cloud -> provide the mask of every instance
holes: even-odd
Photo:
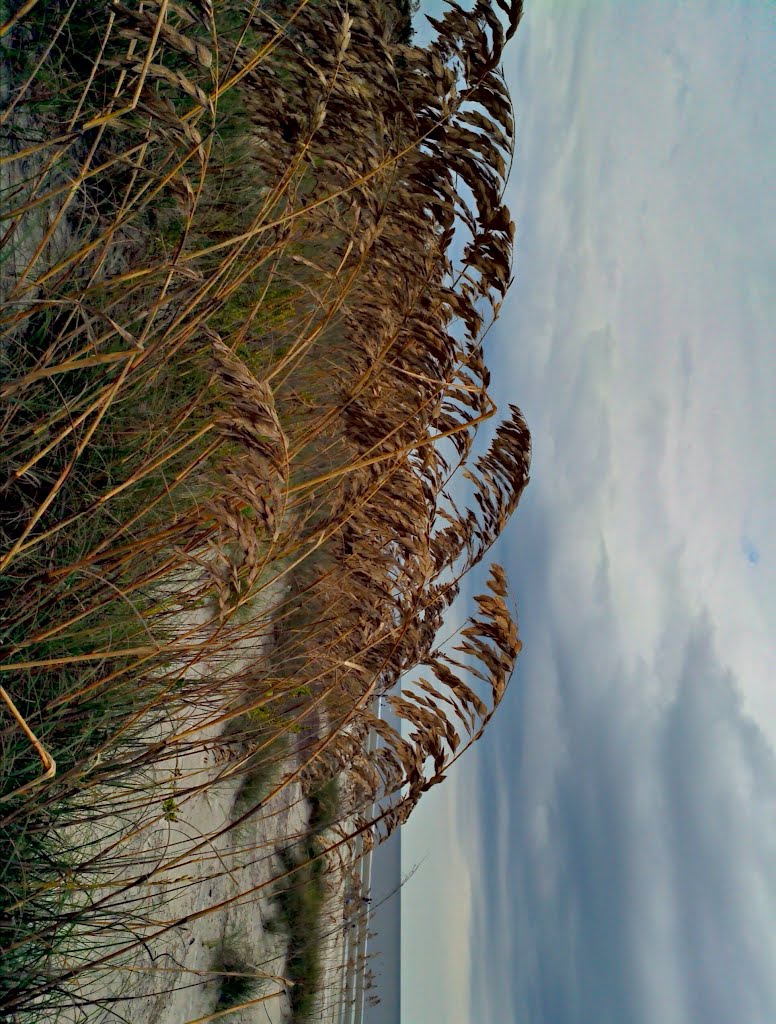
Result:
[[[776,29],[769,4],[604,2],[573,5],[549,0],[528,7],[506,70],[517,111],[518,149],[509,199],[517,224],[516,282],[489,343],[497,399],[520,403],[535,438],[532,483],[496,556],[507,564],[519,604],[524,653],[510,692],[482,741],[443,790],[455,806],[409,822],[404,845],[409,858],[420,828],[429,871],[404,898],[445,931],[436,954],[424,929],[407,939],[406,956],[424,965],[403,1002],[407,1021],[447,1021],[435,994],[460,985],[460,966],[470,956],[472,1019],[534,1024],[767,1024],[776,1019],[776,769],[772,752],[776,738],[776,558],[776,469],[774,465],[776,350],[772,343],[772,234],[776,205],[767,119],[776,90]],[[470,929],[444,909],[461,889],[471,894]]]
[[[772,749],[757,726],[742,712],[740,695],[730,674],[721,670],[712,650],[711,627],[702,622],[688,639],[677,696],[665,715],[658,754],[666,803],[671,859],[675,869],[674,908],[690,1019],[724,1023],[731,1020],[770,1021],[776,1017],[776,990],[771,969],[776,957],[776,767]]]
[[[747,561],[750,565],[755,566],[759,563],[761,555],[758,548],[752,539],[744,536],[741,541],[741,549]]]
[[[769,556],[776,534],[769,511],[776,503],[772,440],[776,433],[776,348],[769,341],[773,294],[770,226],[776,219],[776,201],[767,183],[761,104],[776,80],[762,37],[775,41],[767,5],[674,5],[671,9],[609,3],[568,11],[550,3],[527,17],[511,75],[520,128],[519,153],[510,197],[518,225],[517,280],[490,351],[502,400],[519,400],[535,435],[534,480],[563,548],[552,556],[552,572],[572,577],[597,554],[604,536],[625,646],[631,653],[654,644],[664,586],[683,585],[691,611],[707,610],[751,714],[776,722],[776,699],[766,669],[775,654],[776,579]],[[758,537],[748,548],[764,571],[757,585],[741,552],[741,537]]]
[[[776,434],[776,350],[771,342],[773,197],[768,178],[763,112],[776,92],[776,70],[768,55],[776,39],[768,4],[677,3],[545,4],[530,7],[507,75],[512,82],[520,132],[511,201],[518,226],[517,281],[492,340],[491,359],[500,400],[518,400],[535,435],[532,484],[500,551],[516,587],[525,651],[510,693],[460,783],[458,827],[475,876],[471,996],[483,1019],[561,1024],[725,1024],[776,1020],[776,768],[773,751],[776,734],[776,577],[774,570],[776,483],[772,439]],[[471,807],[481,807],[479,826],[472,828]]]
[[[587,624],[589,643],[560,627],[540,632],[542,676],[534,685],[518,677],[510,716],[482,752],[477,786],[467,791],[467,805],[484,807],[482,826],[468,855],[482,867],[483,883],[475,904],[473,998],[488,1020],[686,1024],[692,1022],[765,1024],[776,1018],[776,990],[772,975],[776,946],[776,762],[765,736],[745,713],[733,676],[719,661],[709,619],[691,617],[680,606],[672,609],[653,659],[627,671],[606,648],[606,624],[614,609],[605,608]],[[596,644],[604,645],[598,658],[591,653]]]

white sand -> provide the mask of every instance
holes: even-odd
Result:
[[[170,755],[146,772],[142,783],[143,805],[124,815],[120,830],[127,838],[115,851],[110,873],[101,874],[97,897],[157,869],[143,884],[136,884],[111,899],[106,916],[110,920],[110,907],[134,911],[133,932],[145,938],[144,946],[110,960],[102,971],[84,971],[82,984],[71,986],[77,998],[97,1001],[105,1010],[90,1010],[89,1020],[119,1020],[141,1024],[188,1024],[214,1013],[220,987],[214,969],[224,946],[236,951],[263,980],[257,992],[265,1001],[227,1016],[234,1024],[281,1024],[291,1017],[284,973],[287,943],[281,929],[271,933],[265,926],[274,914],[271,879],[283,871],[277,850],[306,831],[309,809],[298,782],[290,782],[240,827],[217,834],[247,808],[236,804],[241,776],[233,774],[234,747],[224,742],[225,723],[210,724],[230,707],[228,699],[175,709],[167,722],[150,724],[143,738],[149,743],[185,731],[197,730],[170,746]],[[182,670],[185,678],[227,678],[253,665],[266,649],[259,627],[226,658],[206,658]],[[181,634],[195,632],[204,643],[214,627],[213,611],[180,612],[174,621]],[[92,838],[94,847],[105,851],[119,822],[111,817]],[[103,953],[119,948],[132,938],[113,927],[107,929]],[[75,1024],[85,1019],[82,1010],[73,1008],[57,1013],[56,1024]],[[297,765],[292,757],[278,767],[278,781],[291,773]],[[153,938],[154,933],[183,918],[189,920]],[[265,593],[263,608],[279,595]],[[88,960],[95,959],[95,947],[83,951]],[[75,947],[68,956],[71,966],[78,960]],[[260,626],[261,612],[254,608],[256,625]],[[203,787],[188,795],[182,790]]]

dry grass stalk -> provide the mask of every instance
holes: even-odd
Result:
[[[394,20],[378,0],[350,0],[346,12],[329,3],[116,3],[109,9],[56,1],[39,8],[24,3],[3,27],[13,58],[0,171],[7,187],[0,231],[8,260],[0,297],[0,419],[3,435],[0,597],[6,610],[0,652],[17,704],[1,694],[16,721],[0,733],[0,753],[15,784],[5,793],[0,838],[19,833],[6,888],[16,916],[0,919],[0,947],[16,975],[0,973],[1,1010],[24,1011],[62,986],[69,992],[107,964],[127,964],[181,922],[149,929],[140,923],[143,892],[176,869],[200,870],[224,834],[262,816],[277,794],[340,779],[339,814],[308,861],[347,851],[356,857],[394,830],[482,732],[503,697],[520,645],[497,566],[454,652],[437,650],[437,638],[462,576],[486,556],[528,484],[531,437],[515,406],[483,457],[471,458],[478,427],[495,413],[481,341],[509,286],[514,227],[502,199],[515,128],[499,61],[521,15],[521,3],[477,1],[471,13],[452,5],[436,24],[439,38],[425,49],[396,42]],[[125,870],[136,841],[175,809],[137,818],[149,796],[146,782],[166,759],[218,755],[222,781],[253,770],[279,740],[290,746],[292,765],[262,799],[225,824],[103,891],[104,872]],[[64,927],[86,945],[103,934],[106,920],[126,928],[127,939],[55,968],[45,946]],[[110,830],[119,819],[130,823],[84,853],[47,847],[58,819]],[[211,784],[191,768],[177,778],[177,799],[190,802]],[[278,883],[282,875],[188,915],[191,923]],[[17,744],[20,730],[49,770],[42,787]],[[375,715],[376,697],[385,694],[407,729],[405,736]],[[472,508],[462,508],[449,492],[455,474],[472,485]],[[430,675],[398,694],[397,682],[417,666]],[[464,232],[463,260],[453,265],[450,245]],[[39,870],[43,851],[57,870]]]

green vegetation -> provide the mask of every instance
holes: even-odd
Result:
[[[340,805],[337,778],[333,778],[326,781],[309,796],[310,814],[309,830],[314,835],[319,835],[339,820],[340,814]]]
[[[310,815],[307,833],[302,841],[282,851],[281,859],[286,876],[282,880],[276,894],[280,920],[287,931],[289,943],[289,952],[286,970],[289,978],[293,983],[290,993],[293,1022],[301,1024],[308,1019],[314,1010],[322,975],[321,953],[322,915],[326,892],[326,864],[323,832],[341,817],[337,781],[329,779],[309,795]]]
[[[274,727],[272,731],[273,737],[269,745],[265,746],[255,734],[255,729],[248,729],[255,738],[253,746],[256,751],[248,758],[240,778],[240,783],[234,801],[235,812],[240,816],[250,809],[260,806],[278,779],[278,766],[288,755],[288,741],[285,735],[277,735]]]
[[[301,1024],[308,1019],[314,1008],[322,973],[320,947],[322,911],[325,897],[325,867],[317,844],[311,841],[305,852],[310,859],[297,867],[287,853],[282,861],[287,874],[276,897],[280,911],[280,919],[288,932],[289,952],[286,970],[289,980],[293,982],[290,997],[293,1022]]]
[[[266,978],[256,971],[237,944],[226,939],[219,950],[212,970],[218,975],[219,989],[215,1008],[216,1012],[238,1007],[260,996],[266,987]]]
[[[144,985],[148,953],[165,953],[179,924],[230,910],[251,862],[275,871],[280,848],[284,871],[249,889],[258,898],[275,894],[290,939],[293,1012],[303,1020],[320,985],[320,916],[332,846],[340,852],[377,841],[403,822],[422,796],[480,735],[502,698],[520,647],[501,569],[495,567],[454,652],[438,649],[437,635],[463,575],[485,557],[527,485],[531,438],[513,406],[483,457],[470,455],[479,425],[495,414],[481,342],[510,282],[513,226],[501,197],[513,139],[511,106],[498,61],[522,14],[518,1],[447,11],[432,47],[409,48],[410,6],[374,0],[299,3],[93,3],[13,1],[2,6],[5,63],[0,81],[0,746],[0,1014],[28,1024],[76,1006],[90,1022],[122,1012],[125,979]],[[409,737],[374,717],[374,701],[416,666],[428,677],[393,700]],[[228,969],[222,955],[220,1008],[246,996],[249,971]],[[282,834],[292,801],[309,794],[310,828],[304,837]],[[455,506],[448,485],[457,472],[471,485],[471,509]],[[231,831],[254,829],[265,840],[230,845]],[[465,239],[458,264],[449,255],[460,231]],[[183,969],[163,984],[191,985]],[[176,915],[188,891],[200,902]],[[384,743],[373,751],[365,741],[376,730]],[[233,799],[230,817],[213,809]]]

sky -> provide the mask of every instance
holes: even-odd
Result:
[[[609,0],[532,0],[504,62],[517,113],[517,153],[507,196],[517,225],[515,283],[488,344],[496,398],[519,403],[533,432],[532,482],[496,553],[509,572],[525,647],[508,695],[482,741],[424,801],[404,828],[403,866],[420,865],[402,895],[402,1024],[771,1024],[776,1018],[776,414],[775,290],[776,214],[776,7],[766,0]]]

